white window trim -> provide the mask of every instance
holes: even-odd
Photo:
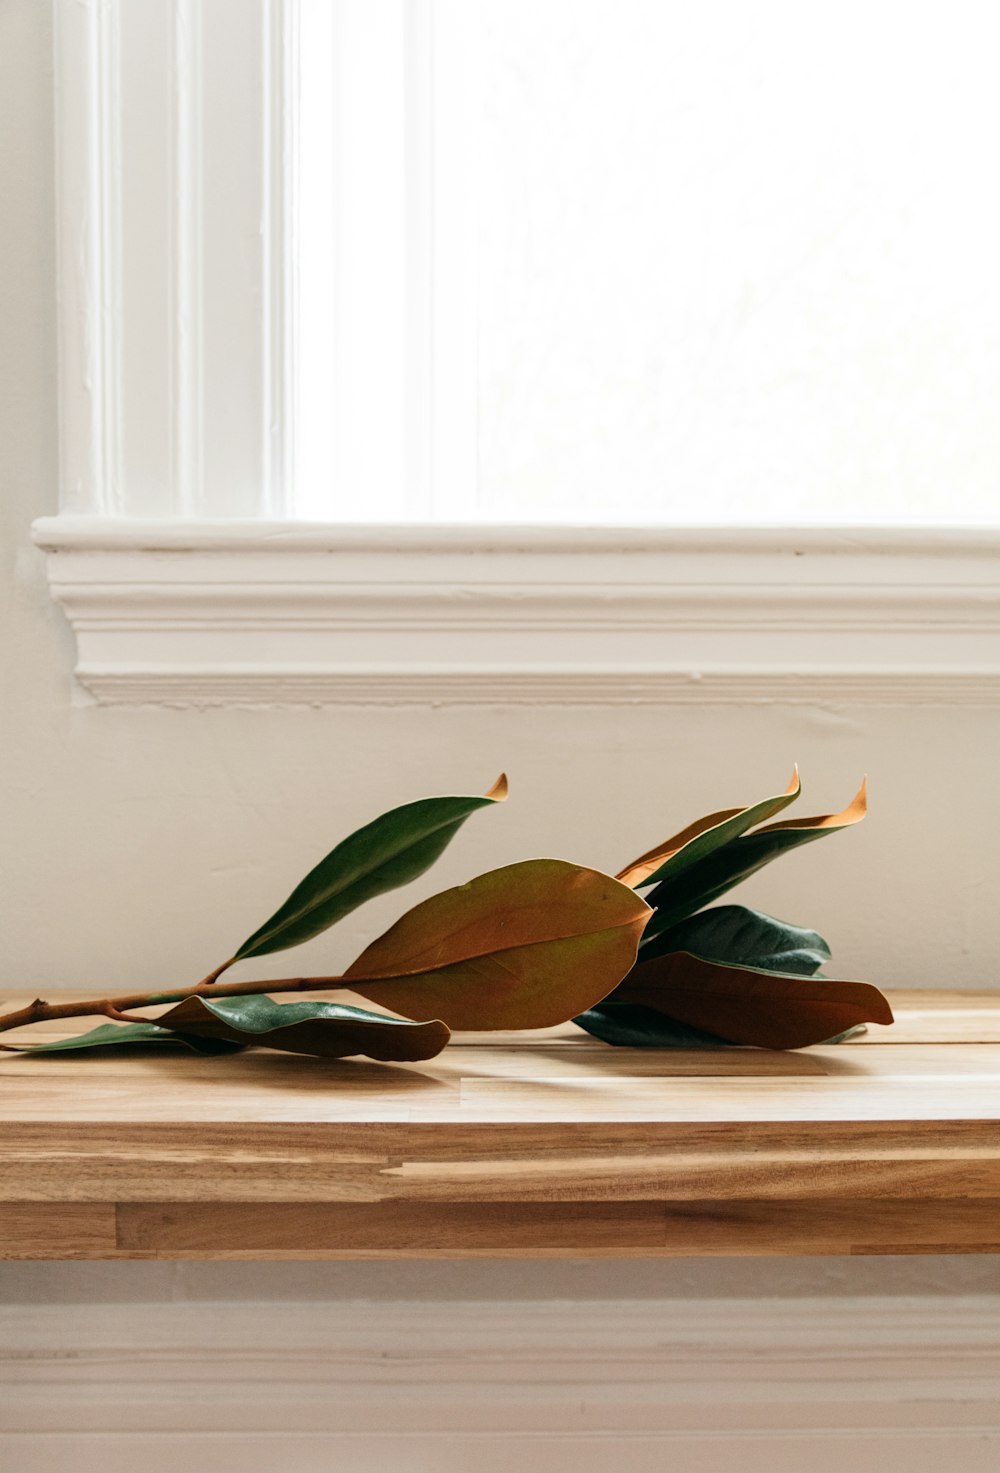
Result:
[[[233,106],[257,144],[224,177],[242,248],[230,261],[211,236],[212,189],[227,121],[208,114],[202,81],[227,5],[160,0],[161,47],[136,47],[125,0],[56,0],[58,288],[60,338],[61,512],[35,524],[35,541],[47,553],[50,585],[77,635],[79,683],[98,701],[179,703],[840,701],[997,703],[1000,698],[1000,531],[589,529],[316,525],[284,521],[283,487],[294,464],[294,363],[284,171],[294,80],[288,63],[296,0],[237,0],[244,51],[226,62]],[[461,393],[464,332],[454,322],[401,350],[423,378],[426,419],[413,431],[422,476],[461,478],[463,461],[443,449],[448,393]],[[427,259],[428,216],[416,207],[414,261]],[[426,66],[428,47],[411,36],[407,54],[413,66]],[[416,295],[434,296],[432,261]],[[407,24],[424,10],[413,0]]]
[[[98,701],[215,704],[231,702],[383,703],[815,701],[1000,703],[1000,535],[908,531],[810,532],[440,527],[341,527],[259,522],[151,522],[57,517],[36,524],[36,540],[48,552],[50,584],[77,633],[79,680]]]

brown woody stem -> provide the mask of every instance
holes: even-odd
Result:
[[[228,968],[232,966],[236,958],[230,958],[222,963],[206,976],[199,985],[210,985],[215,983],[220,975],[222,975]]]
[[[214,997],[254,995],[277,992],[301,992],[345,986],[345,979],[340,976],[324,977],[302,977],[217,984],[210,977],[197,985],[166,992],[140,993],[55,1004],[37,998],[25,1007],[0,1016],[0,1032],[54,1019],[99,1015],[123,1021],[136,1021],[122,1018],[123,1013],[154,1005],[178,1003],[190,997],[208,994]]]

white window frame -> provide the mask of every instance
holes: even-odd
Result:
[[[60,513],[35,523],[35,540],[47,555],[50,586],[77,634],[79,686],[100,702],[553,702],[819,701],[996,703],[1000,698],[1000,532],[938,529],[655,529],[309,524],[288,520],[283,491],[295,474],[296,371],[289,172],[296,0],[149,0],[141,9],[161,35],[139,34],[127,0],[55,0],[55,38],[61,466]],[[410,192],[409,228],[397,244],[415,281],[398,352],[417,389],[401,407],[416,482],[440,487],[447,507],[473,468],[474,444],[449,434],[471,379],[462,366],[470,342],[461,311],[443,322],[432,317],[436,270],[455,271],[455,257],[426,247],[455,217],[446,190],[434,189],[419,162],[393,185]],[[428,95],[433,62],[428,0],[398,0],[399,42],[419,100]],[[363,222],[336,220],[345,261],[365,261]],[[211,80],[225,64],[227,107],[208,107]],[[428,111],[411,131],[430,148],[436,122]],[[347,329],[337,351],[356,352]]]

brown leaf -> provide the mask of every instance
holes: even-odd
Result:
[[[753,838],[760,834],[792,830],[812,830],[837,829],[849,826],[862,820],[867,814],[867,778],[864,778],[857,794],[845,808],[837,813],[792,819],[765,825],[754,831]]]
[[[438,1017],[453,1028],[476,1030],[540,1028],[566,1021],[607,995],[632,967],[649,908],[634,892],[607,875],[558,860],[533,860],[500,868],[429,899],[408,912],[349,967],[343,978],[353,991],[406,1017]]]
[[[887,1000],[877,988],[865,983],[781,974],[705,960],[685,952],[673,952],[638,965],[615,992],[614,1001],[651,1007],[671,1018],[735,1043],[775,1049],[794,1049],[822,1042],[863,1022],[891,1024],[894,1018]]]

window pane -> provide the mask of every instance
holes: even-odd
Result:
[[[679,522],[1000,521],[1000,211],[995,183],[1000,97],[996,82],[1000,9],[990,4],[871,0],[858,4],[635,0],[478,0],[479,9],[479,516],[516,519]]]
[[[467,519],[609,523],[1000,523],[1000,205],[995,180],[1000,121],[1000,6],[985,0],[752,0],[298,0],[298,124],[292,218],[298,307],[295,495],[298,515],[344,519]]]

